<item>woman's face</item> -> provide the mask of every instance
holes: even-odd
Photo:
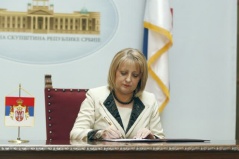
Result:
[[[116,94],[121,95],[132,95],[132,94],[136,88],[141,77],[140,71],[140,67],[138,65],[131,61],[127,61],[122,63],[121,64],[117,70],[116,72],[115,85],[115,89],[114,89]]]

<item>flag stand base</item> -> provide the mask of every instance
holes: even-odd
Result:
[[[30,140],[25,140],[18,139],[14,140],[10,140],[7,142],[19,144],[24,143],[28,143],[29,141]]]
[[[19,144],[23,143],[27,143],[30,141],[28,140],[21,140],[20,135],[20,125],[18,128],[18,136],[16,140],[10,140],[7,142]]]

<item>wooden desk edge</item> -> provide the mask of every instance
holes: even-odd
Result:
[[[60,144],[48,142],[42,142],[41,144],[32,142],[33,143],[29,142],[28,144],[10,144],[6,142],[2,144],[0,143],[0,152],[3,151],[90,151],[88,152],[97,151],[151,151],[183,151],[181,152],[190,151],[202,151],[206,152],[211,151],[226,151],[239,152],[239,145],[235,143],[236,144],[231,144],[227,143],[223,144],[205,143],[154,143],[126,143],[110,142],[106,142],[108,143],[101,142],[90,144],[84,143],[86,142],[70,144],[68,140],[68,144]]]

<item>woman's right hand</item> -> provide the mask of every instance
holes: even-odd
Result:
[[[122,138],[122,136],[119,130],[115,128],[116,127],[112,125],[112,126],[107,127],[103,132],[102,134],[102,138],[105,139],[117,139]]]

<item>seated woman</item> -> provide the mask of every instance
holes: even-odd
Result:
[[[86,95],[86,99],[83,101],[82,105],[70,134],[70,140],[76,140],[113,139],[124,138],[131,139],[135,138],[140,139],[145,138],[149,139],[164,138],[163,131],[158,110],[158,105],[155,96],[151,93],[144,91],[144,90],[148,76],[148,71],[147,62],[143,54],[139,50],[128,48],[120,51],[115,55],[111,63],[108,76],[108,85],[95,88],[89,90]]]

